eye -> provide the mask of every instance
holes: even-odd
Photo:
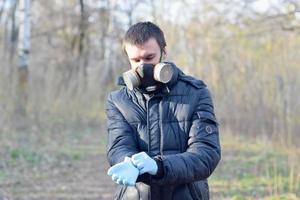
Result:
[[[147,61],[151,61],[153,58],[153,56],[149,56],[151,57],[146,57],[145,61],[146,60]]]
[[[140,62],[140,59],[132,59],[134,63],[135,62],[137,63]]]

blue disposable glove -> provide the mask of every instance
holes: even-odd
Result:
[[[144,152],[140,152],[140,153],[133,155],[131,158],[132,163],[139,169],[139,174],[142,174],[147,172],[152,175],[156,175],[157,171],[158,171],[158,167],[156,161],[150,157]]]
[[[139,174],[139,170],[133,165],[131,160],[129,157],[125,157],[124,161],[113,166],[109,168],[107,174],[112,177],[112,180],[119,184],[131,186],[134,186],[136,182],[137,178]]]

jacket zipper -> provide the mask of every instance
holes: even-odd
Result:
[[[150,139],[151,141],[150,133],[149,118],[149,103],[152,98],[156,96],[152,96],[147,100],[146,104],[147,108],[146,112],[147,116],[147,131],[149,144],[148,145],[148,154],[150,157],[151,144]],[[151,199],[151,188],[152,178],[150,174],[149,176],[150,190],[149,195],[149,199]],[[160,131],[162,128],[161,124],[162,120],[160,116],[160,125],[159,123],[160,127]],[[162,154],[161,145],[161,141],[160,143],[160,150]],[[159,102],[159,108],[160,110],[160,106],[161,106]]]
[[[163,131],[163,125],[162,121],[163,117],[162,103],[163,97],[160,102],[159,100],[159,118],[160,134],[160,144],[159,142],[160,148],[160,155],[163,155],[163,150],[162,148],[163,144],[162,146],[163,142],[163,133],[162,135]]]
[[[148,154],[150,157],[151,143],[150,131],[149,128],[150,130],[149,121],[149,104],[151,97],[147,100],[146,105],[147,109],[146,112],[147,118],[146,116],[147,120],[147,128],[148,142],[149,140],[148,145]],[[151,175],[149,175],[149,179],[150,191],[148,197],[149,195],[149,199],[151,199],[151,181],[152,183]]]

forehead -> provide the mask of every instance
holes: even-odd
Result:
[[[125,49],[129,58],[133,58],[146,56],[150,54],[154,54],[160,51],[160,48],[157,42],[154,38],[150,38],[144,43],[140,45],[131,44],[129,43],[125,43]]]

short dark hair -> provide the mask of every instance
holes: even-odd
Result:
[[[125,43],[127,43],[137,45],[141,45],[151,38],[154,38],[157,42],[162,52],[163,52],[165,47],[166,47],[166,43],[163,31],[156,25],[154,23],[150,22],[138,22],[130,27],[127,31],[124,37],[123,42],[123,49],[126,53],[125,47]]]

